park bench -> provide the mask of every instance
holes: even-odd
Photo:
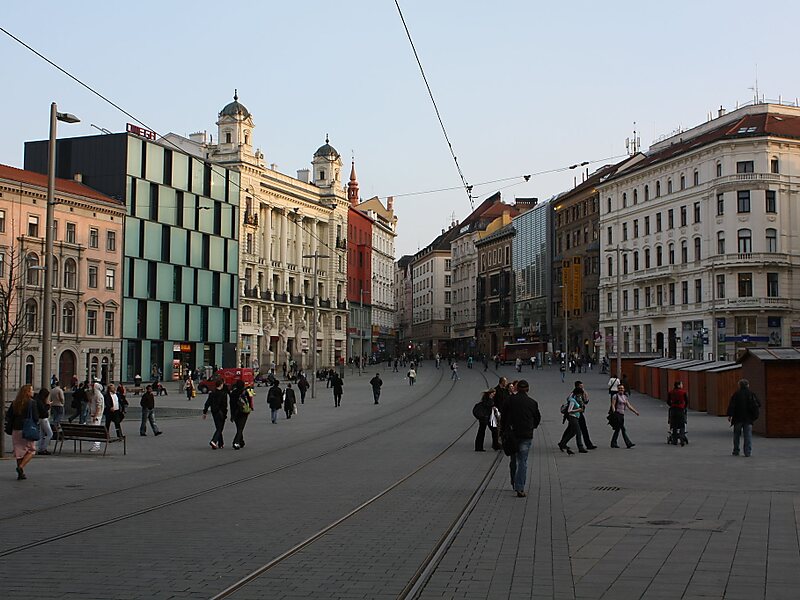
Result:
[[[56,439],[56,445],[54,452],[60,454],[63,449],[64,442],[70,440],[74,442],[74,451],[78,451],[82,452],[82,442],[101,442],[105,444],[103,452],[103,456],[105,456],[109,443],[122,442],[124,456],[127,452],[125,435],[111,437],[108,431],[104,425],[74,424],[62,422],[61,421]],[[59,449],[59,442],[61,445]]]

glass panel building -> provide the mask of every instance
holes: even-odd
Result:
[[[529,341],[550,342],[552,332],[548,307],[550,272],[549,232],[551,208],[549,203],[542,203],[513,218],[513,225],[517,232],[512,241],[512,265],[515,289],[514,326],[516,335]]]
[[[142,130],[143,136],[127,133],[62,139],[57,142],[57,177],[78,178],[86,185],[125,202],[127,209],[123,243],[123,265],[102,274],[104,286],[122,286],[122,379],[131,382],[138,373],[146,380],[160,375],[166,380],[183,378],[186,368],[217,366],[235,366],[236,354],[239,263],[238,237],[240,174],[148,139],[151,133]],[[44,174],[47,170],[47,140],[25,143],[25,167]]]

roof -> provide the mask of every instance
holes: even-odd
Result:
[[[513,223],[504,226],[492,233],[485,237],[475,241],[475,246],[482,246],[493,241],[495,241],[504,237],[510,236],[516,234],[516,230]]]
[[[314,157],[328,157],[333,156],[338,159],[340,156],[337,150],[329,144],[329,139],[326,133],[325,144],[320,146],[314,154]]]
[[[588,190],[592,190],[603,180],[612,176],[624,168],[633,157],[629,156],[616,164],[604,165],[595,171],[585,180],[573,188],[557,195],[551,200],[551,204],[557,205],[570,199]]]
[[[55,188],[57,192],[79,196],[117,206],[124,206],[124,202],[101,193],[88,186],[71,179],[55,178]],[[23,183],[47,189],[47,175],[6,165],[0,164],[0,179]]]
[[[241,116],[244,118],[250,117],[250,113],[244,105],[238,102],[238,95],[237,90],[235,90],[234,101],[228,104],[220,111],[219,116]]]
[[[737,362],[741,362],[750,355],[752,355],[762,361],[800,361],[800,348],[786,347],[782,348],[753,348],[748,350]]]

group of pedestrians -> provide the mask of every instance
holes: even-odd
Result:
[[[214,387],[210,390],[203,409],[202,419],[206,419],[210,411],[216,428],[208,445],[213,449],[219,449],[224,448],[223,430],[228,416],[228,411],[230,407],[230,421],[235,424],[236,430],[232,445],[235,450],[242,449],[246,445],[243,434],[249,415],[254,409],[254,399],[255,395],[252,387],[246,386],[242,380],[238,380],[229,388],[222,377],[217,376],[213,381]]]

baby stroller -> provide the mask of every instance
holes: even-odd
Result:
[[[688,445],[689,441],[687,436],[688,426],[688,409],[669,408],[668,413],[668,421],[667,444],[678,445],[679,441],[681,446]],[[677,431],[683,424],[683,435],[680,437]],[[676,426],[673,429],[673,420]]]

